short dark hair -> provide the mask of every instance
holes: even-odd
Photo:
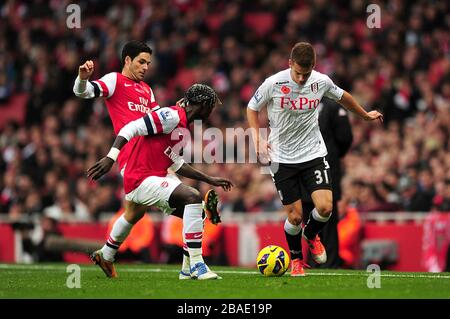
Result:
[[[291,51],[290,59],[301,67],[306,68],[310,68],[314,66],[316,61],[316,56],[315,51],[313,47],[310,43],[304,42],[300,42],[295,44]]]
[[[122,51],[121,58],[122,68],[125,64],[125,59],[128,55],[132,60],[141,53],[144,52],[148,52],[151,56],[152,52],[152,50],[146,43],[139,41],[133,40],[131,41],[126,43],[123,48]]]

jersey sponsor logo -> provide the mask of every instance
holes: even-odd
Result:
[[[283,94],[287,94],[290,93],[291,89],[288,87],[284,85],[284,86],[281,87],[281,91]]]
[[[319,88],[318,82],[314,82],[316,83],[312,83],[310,87],[311,87],[311,91],[314,93],[317,93]]]
[[[179,159],[180,155],[179,155],[175,152],[173,150],[170,146],[169,147],[168,146],[164,152],[165,155],[169,157],[172,161],[172,162],[176,162]]]
[[[152,109],[142,104],[132,103],[134,102],[128,102],[128,106],[129,110],[134,111],[138,111],[143,113],[147,113],[147,114],[151,112],[152,110]]]
[[[279,85],[287,84],[290,82],[288,81],[280,81],[282,82],[277,82],[274,84]]]
[[[256,91],[256,92],[253,97],[258,103],[261,101],[262,97],[261,93],[259,91],[260,90]]]
[[[280,100],[280,109],[297,110],[316,109],[320,103],[320,99],[309,99],[305,97],[299,97],[295,99],[291,99],[288,97],[281,97]]]

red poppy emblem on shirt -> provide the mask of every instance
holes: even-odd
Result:
[[[290,93],[290,88],[286,86],[282,86],[281,89],[282,93],[286,94]]]

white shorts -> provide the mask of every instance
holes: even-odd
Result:
[[[172,174],[169,174],[164,177],[152,176],[148,177],[135,189],[125,195],[125,199],[141,205],[152,206],[156,206],[162,211],[167,214],[171,214],[176,209],[170,207],[168,201],[175,188],[182,183],[177,176]]]

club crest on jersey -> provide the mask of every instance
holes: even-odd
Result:
[[[284,94],[286,94],[290,93],[291,89],[290,91],[290,88],[284,85],[281,87],[281,92]]]
[[[169,187],[168,186],[168,182],[167,181],[163,181],[160,186],[163,188]]]
[[[316,83],[312,83],[310,87],[311,87],[311,91],[314,93],[317,93],[319,88],[318,82],[314,82]]]

